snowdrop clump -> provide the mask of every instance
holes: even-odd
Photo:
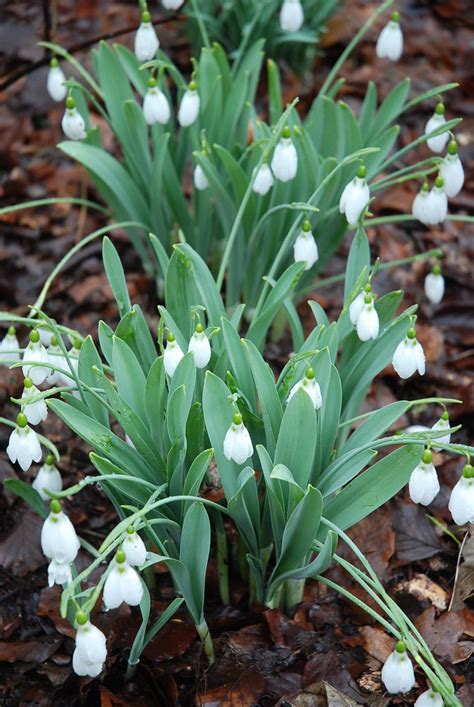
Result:
[[[167,343],[163,355],[163,362],[166,373],[171,377],[173,376],[179,363],[185,354],[177,343],[173,334],[169,332],[167,339]]]
[[[440,488],[436,470],[432,462],[432,452],[427,448],[423,453],[422,460],[412,472],[409,481],[409,492],[411,500],[415,503],[427,506],[432,502],[439,492]]]
[[[41,446],[35,431],[29,427],[27,418],[24,413],[19,413],[16,419],[16,426],[10,436],[8,445],[6,451],[9,458],[12,463],[18,462],[23,471],[27,471],[30,467],[33,461],[40,462],[42,455]]]
[[[67,87],[63,84],[66,80],[64,73],[60,67],[57,59],[53,57],[50,63],[50,67],[47,78],[47,90],[51,98],[56,102],[61,102],[66,98],[67,92]]]
[[[143,586],[138,572],[127,562],[126,555],[122,548],[116,554],[111,564],[111,568],[104,585],[103,594],[103,598],[104,604],[107,610],[117,608],[124,602],[131,606],[137,606],[143,598]]]
[[[11,362],[20,361],[19,344],[16,334],[16,330],[14,326],[9,326],[7,333],[0,343],[0,364],[7,361]]]
[[[361,164],[354,179],[346,185],[340,197],[339,208],[341,214],[344,213],[349,224],[352,225],[356,224],[368,205],[370,200],[370,191],[365,179],[366,175],[366,166]]]
[[[86,137],[85,122],[83,118],[77,109],[75,102],[71,95],[66,98],[66,109],[61,124],[63,131],[70,140],[78,141]]]
[[[271,166],[272,171],[276,179],[283,182],[288,182],[295,178],[297,172],[298,162],[298,157],[296,149],[291,139],[291,130],[287,125],[283,130],[282,135],[279,142],[276,146],[273,155]]]
[[[453,488],[448,506],[454,521],[458,525],[463,525],[467,523],[474,523],[474,467],[469,463],[464,466],[461,477]]]
[[[50,494],[54,495],[62,491],[62,479],[59,471],[54,464],[54,459],[52,455],[48,454],[43,465],[40,468],[37,475],[32,484],[32,486],[39,494],[43,500],[50,500]]]
[[[321,408],[322,404],[322,399],[321,390],[319,384],[316,380],[314,369],[308,368],[303,379],[296,383],[292,388],[287,399],[287,404],[299,389],[303,390],[310,398],[313,403],[314,408],[317,410]]]
[[[294,258],[295,262],[305,262],[305,271],[309,270],[317,261],[319,257],[318,248],[311,229],[311,223],[306,219],[303,223],[302,228],[294,243]]]
[[[453,197],[457,196],[463,187],[465,177],[463,167],[459,157],[457,144],[455,139],[453,137],[448,146],[448,151],[440,166],[440,175],[444,182],[444,191],[448,197]]]
[[[392,365],[399,376],[404,379],[411,377],[417,370],[420,375],[425,375],[425,357],[423,348],[416,338],[416,329],[410,328],[407,333],[407,335],[397,347],[392,358]]]
[[[444,115],[445,113],[445,107],[443,103],[439,102],[436,107],[434,113],[427,122],[425,128],[425,135],[428,135],[432,132],[446,123]],[[449,138],[449,134],[447,131],[435,136],[427,139],[427,145],[432,152],[441,153],[444,149]]]
[[[238,464],[241,465],[249,458],[253,455],[253,447],[251,439],[247,429],[243,423],[241,413],[235,413],[232,419],[232,423],[225,436],[223,446],[224,455],[228,461],[232,460]]]
[[[263,163],[260,168],[256,173],[252,184],[252,190],[256,193],[264,197],[269,191],[273,185],[274,181],[274,177],[270,167],[267,163]]]
[[[76,631],[76,642],[72,660],[73,669],[76,674],[80,676],[88,676],[94,678],[98,676],[102,670],[107,655],[105,635],[89,621],[87,615],[80,611],[76,614],[77,633]]]
[[[413,666],[407,654],[406,647],[402,640],[396,644],[394,651],[390,655],[382,668],[381,675],[382,682],[389,693],[394,694],[409,692],[415,684],[415,678]]]
[[[430,273],[426,275],[424,283],[424,289],[428,300],[434,304],[439,304],[443,298],[445,290],[445,284],[440,265],[435,265]]]
[[[207,366],[211,358],[211,346],[208,338],[204,332],[203,327],[200,323],[197,323],[196,329],[189,342],[188,351],[193,353],[195,364],[197,368],[202,369]]]
[[[155,30],[151,22],[151,15],[146,10],[142,15],[140,24],[135,36],[134,47],[135,54],[138,60],[143,63],[153,59],[159,47],[159,41]]]
[[[178,113],[178,122],[183,127],[188,127],[195,123],[198,117],[200,109],[200,98],[197,89],[197,82],[191,81],[186,91],[182,97]]]
[[[146,122],[149,126],[158,123],[164,125],[169,121],[171,114],[169,103],[165,95],[157,85],[157,82],[155,78],[151,77],[148,82],[148,90],[144,98],[143,107],[143,114]]]
[[[402,55],[403,49],[403,35],[400,26],[399,19],[400,17],[399,12],[393,12],[390,20],[379,35],[376,45],[376,55],[380,58],[387,58],[393,61],[398,61]]]
[[[280,25],[282,30],[286,32],[297,32],[302,27],[304,20],[304,11],[300,0],[284,0],[280,12]]]

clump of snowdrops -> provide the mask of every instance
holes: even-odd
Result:
[[[470,461],[473,448],[452,443],[447,406],[460,401],[437,399],[401,401],[360,416],[360,408],[375,377],[390,363],[401,378],[425,374],[425,356],[416,332],[416,306],[398,314],[402,292],[381,293],[376,285],[380,262],[372,263],[364,226],[376,222],[368,212],[373,192],[397,182],[438,174],[431,190],[423,184],[412,214],[425,224],[441,223],[447,216],[447,199],[462,188],[463,174],[452,130],[459,120],[446,121],[441,101],[423,136],[388,158],[398,132],[392,121],[407,109],[450,88],[445,85],[407,103],[409,84],[402,81],[376,110],[376,89],[370,85],[358,120],[344,103],[335,103],[337,64],[303,123],[291,105],[283,112],[277,67],[269,63],[270,125],[257,121],[253,103],[260,69],[261,46],[253,46],[232,67],[221,47],[204,50],[188,84],[161,51],[148,15],[137,32],[134,57],[126,48],[102,45],[94,56],[99,83],[78,64],[94,95],[72,79],[65,83],[55,59],[47,86],[52,96],[67,103],[62,127],[72,141],[61,148],[85,164],[98,190],[121,222],[98,230],[65,256],[45,285],[28,318],[0,315],[10,326],[1,344],[2,363],[23,369],[24,390],[15,401],[21,409],[12,428],[7,454],[26,471],[45,457],[32,485],[14,479],[6,483],[45,517],[41,541],[48,560],[48,583],[63,585],[61,611],[78,629],[72,667],[80,675],[99,676],[106,660],[106,637],[91,621],[91,613],[101,600],[105,611],[126,604],[140,607],[143,622],[129,653],[131,671],[145,646],[183,604],[212,662],[215,652],[204,612],[206,566],[212,550],[216,554],[221,600],[231,604],[230,564],[248,580],[249,600],[290,609],[301,600],[306,578],[317,578],[361,605],[395,637],[395,647],[381,674],[388,692],[407,692],[416,682],[409,653],[431,682],[431,689],[418,698],[458,705],[449,676],[436,662],[416,628],[389,597],[368,562],[344,532],[395,495],[408,482],[411,500],[428,506],[440,490],[431,452],[441,450],[466,459],[449,504],[455,524],[474,522],[474,474]],[[126,228],[149,271],[158,270],[164,301],[158,331],[151,334],[145,314],[130,301],[120,257],[108,237],[103,242],[104,265],[121,319],[115,330],[101,321],[96,343],[49,318],[43,305],[52,280],[80,246],[119,227]],[[294,305],[343,236],[349,224],[356,227],[344,279],[344,304],[337,321],[331,323],[316,301],[309,302],[316,324],[306,337]],[[99,484],[116,508],[120,521],[97,550],[78,536],[61,503],[89,484]],[[91,447],[91,462],[99,473],[63,490],[57,448],[34,430],[52,411]],[[283,311],[290,324],[294,352],[276,380],[263,352],[269,330]],[[151,600],[146,568],[166,563],[178,594],[150,627]],[[90,127],[85,95],[110,124],[122,148],[123,164],[101,149],[99,131]],[[341,565],[376,601],[381,614],[323,575],[333,561]],[[429,430],[397,430],[397,422],[409,409],[426,404],[438,405],[439,421]],[[403,48],[398,16],[394,14],[377,41],[377,55],[397,61]],[[415,146],[426,142],[435,153],[448,149],[445,159],[431,157],[387,175],[387,169]],[[424,282],[429,301],[440,303],[445,284],[438,261]],[[224,499],[216,504],[199,494],[213,465]],[[171,96],[164,74],[172,76],[180,94],[177,130],[171,125]],[[337,539],[349,544],[363,565],[362,571],[336,554]],[[180,188],[192,151],[194,190],[188,200]],[[94,559],[80,574],[74,563],[81,545]],[[106,567],[98,584],[91,583],[91,572]],[[237,541],[230,547],[229,526],[237,529]],[[143,96],[143,107],[137,103],[131,86]],[[246,147],[249,120],[254,138]],[[211,521],[217,542],[211,548]],[[14,325],[22,327],[21,346]],[[393,451],[377,459],[386,446]]]

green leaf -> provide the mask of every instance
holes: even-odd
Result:
[[[230,362],[233,375],[236,380],[238,387],[243,393],[248,401],[253,412],[257,414],[257,401],[254,382],[241,342],[240,338],[236,331],[227,319],[224,316],[221,320],[221,324],[225,347]]]
[[[344,302],[347,303],[349,295],[351,294],[361,274],[364,269],[368,270],[370,266],[370,249],[367,237],[363,228],[360,225],[352,241],[347,263],[344,288]]]
[[[103,244],[102,253],[105,271],[117,305],[121,319],[131,308],[131,304],[126,282],[124,270],[118,252],[110,239],[106,236],[103,240]]]
[[[210,524],[208,516],[203,504],[199,502],[194,502],[185,515],[181,536],[180,551],[180,560],[187,569],[190,577],[194,603],[201,617],[204,605],[205,581],[210,549]]]
[[[6,489],[25,500],[30,507],[34,511],[43,518],[47,517],[49,512],[45,503],[37,491],[29,484],[17,478],[4,479],[3,483]]]
[[[305,489],[310,478],[316,444],[316,413],[309,395],[302,390],[297,390],[287,405],[282,420],[277,442],[275,454],[275,464],[282,464],[289,468],[299,486]]]
[[[368,418],[358,427],[357,427],[343,447],[343,454],[369,443],[383,435],[399,418],[407,412],[411,404],[407,401],[396,401],[379,410],[372,412]]]
[[[98,379],[94,369],[103,370],[102,362],[96,348],[91,336],[87,336],[83,341],[79,357],[78,378],[91,388],[98,387]],[[83,387],[83,394],[85,402],[91,415],[97,419],[100,423],[106,427],[110,427],[108,412],[106,406],[99,401],[95,396]]]
[[[112,359],[115,378],[120,396],[125,400],[142,420],[146,420],[146,413],[144,403],[144,395],[146,379],[141,367],[131,348],[121,339],[114,335],[113,340]]]

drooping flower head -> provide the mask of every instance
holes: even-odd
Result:
[[[394,650],[390,655],[382,668],[381,675],[382,682],[389,693],[393,694],[409,692],[415,684],[415,677],[413,667],[407,653],[405,644],[400,640],[396,645]]]
[[[444,179],[439,175],[435,180],[434,185],[430,192],[426,201],[426,223],[428,224],[435,225],[444,222],[447,214],[447,208],[448,204],[446,194],[444,190]]]
[[[122,549],[125,554],[126,560],[130,566],[140,566],[144,564],[146,560],[147,554],[146,548],[144,543],[140,536],[131,525],[127,530],[126,538],[125,538]]]
[[[107,655],[106,644],[106,637],[99,629],[90,623],[87,615],[80,610],[76,615],[77,632],[76,633],[76,643],[72,661],[73,670],[77,675],[82,676],[97,677],[102,670]]]
[[[376,339],[379,333],[379,318],[376,309],[375,310],[374,298],[370,293],[366,293],[364,297],[364,303],[361,311],[357,319],[356,326],[357,335],[361,341],[367,341],[371,339]]]
[[[387,58],[393,61],[398,61],[402,55],[403,49],[403,35],[400,26],[399,19],[400,17],[399,12],[393,12],[390,20],[379,35],[376,46],[376,53],[379,58]]]
[[[372,287],[370,283],[367,283],[360,293],[356,296],[352,302],[349,307],[349,317],[352,324],[356,327],[358,319],[364,308],[366,295],[370,295],[372,291]]]
[[[353,225],[357,223],[368,205],[370,200],[370,191],[365,179],[366,175],[366,169],[365,165],[360,165],[358,169],[356,177],[346,185],[341,195],[339,205],[340,213],[344,213],[349,224]]]
[[[420,694],[415,702],[413,707],[443,707],[444,704],[443,699],[440,693],[431,688]]]
[[[318,248],[312,232],[310,221],[306,220],[303,223],[302,228],[294,243],[294,258],[295,262],[305,262],[305,271],[309,270],[317,261],[319,257]]]
[[[169,103],[165,95],[157,85],[157,80],[153,77],[151,77],[148,82],[148,90],[144,98],[143,107],[143,114],[146,122],[149,126],[158,123],[164,125],[169,121],[171,114]]]
[[[197,89],[197,85],[195,81],[191,81],[186,91],[182,97],[178,113],[178,121],[182,127],[189,127],[197,120],[200,108],[200,98]]]
[[[428,135],[432,132],[446,123],[444,115],[445,113],[445,105],[440,101],[437,105],[434,113],[431,118],[427,122],[425,128],[425,135]],[[436,136],[427,139],[427,145],[432,152],[441,153],[444,149],[449,138],[449,133],[445,131]]]
[[[463,525],[467,523],[474,523],[474,467],[469,463],[464,466],[462,475],[454,487],[451,494],[448,506],[454,521],[458,525]]]
[[[209,183],[206,175],[200,164],[196,164],[194,171],[193,178],[195,188],[199,191],[204,191],[209,187]]]
[[[444,183],[443,189],[448,197],[454,197],[458,195],[463,186],[465,177],[463,167],[459,157],[457,144],[454,138],[449,142],[447,154],[443,160],[440,167],[440,175],[443,179]]]
[[[304,14],[301,0],[284,0],[280,12],[280,25],[282,30],[286,32],[297,32],[302,27],[304,20]]]
[[[298,157],[296,149],[291,139],[291,131],[288,125],[283,130],[279,143],[276,145],[271,162],[271,168],[276,179],[283,182],[291,181],[296,176],[298,163]]]
[[[433,266],[431,273],[427,274],[425,278],[424,285],[425,293],[429,301],[435,304],[439,304],[443,298],[445,289],[445,283],[440,264],[437,264]]]
[[[32,484],[32,486],[39,494],[43,500],[49,500],[50,498],[47,492],[54,494],[59,493],[62,489],[62,479],[59,471],[54,464],[54,459],[52,455],[48,454],[43,465],[41,466],[35,479]]]
[[[22,367],[23,376],[30,379],[34,385],[38,385],[42,384],[50,372],[48,365],[49,361],[47,351],[41,343],[39,334],[37,330],[31,330],[29,337],[30,341],[25,349],[23,356],[23,361],[27,362]]]
[[[125,552],[121,548],[116,554],[114,560],[112,560],[112,567],[105,582],[103,592],[103,599],[106,610],[117,608],[124,602],[131,606],[137,606],[140,602],[143,596],[143,586],[139,574],[127,561]]]
[[[313,403],[314,408],[317,410],[321,408],[322,404],[322,399],[321,390],[318,382],[317,382],[314,369],[310,367],[306,371],[304,378],[296,383],[291,389],[287,399],[287,404],[291,400],[297,391],[301,389],[308,395]]]
[[[259,169],[256,174],[252,186],[252,190],[256,193],[262,196],[266,195],[273,185],[274,181],[273,174],[269,165],[265,161]]]
[[[28,376],[24,380],[24,389],[21,398],[24,404],[23,407],[23,411],[30,425],[36,425],[45,420],[48,414],[48,410],[44,398],[33,402],[28,401],[40,392],[33,384],[32,380]]]
[[[62,70],[56,57],[53,57],[50,62],[50,67],[47,79],[47,91],[52,99],[57,102],[61,102],[66,98],[67,92],[67,88],[64,84],[66,78]]]
[[[59,500],[53,499],[50,504],[50,512],[43,524],[41,534],[41,545],[44,555],[50,559],[54,559],[59,563],[70,563],[74,562],[80,547],[80,543],[73,525],[67,515],[62,511],[62,507]]]
[[[135,36],[134,48],[135,54],[139,61],[143,63],[151,60],[154,58],[160,43],[155,30],[151,22],[151,17],[149,11],[144,11],[141,17],[141,22]]]
[[[211,358],[211,348],[209,340],[204,331],[202,324],[198,323],[194,333],[189,342],[188,351],[193,353],[193,355],[196,367],[201,369],[207,366]]]
[[[423,349],[416,337],[416,330],[412,327],[408,330],[407,335],[397,347],[392,358],[392,364],[396,372],[401,378],[406,379],[412,376],[417,370],[420,375],[424,375],[425,371],[425,357]]]
[[[442,414],[439,420],[435,422],[431,429],[434,430],[449,430],[450,428],[449,414],[446,409]],[[440,451],[442,448],[436,445],[440,444],[449,444],[451,439],[451,434],[452,433],[448,432],[433,440],[432,444],[435,451]]]
[[[66,108],[61,124],[63,131],[70,140],[77,141],[86,137],[85,122],[82,116],[78,111],[74,100],[72,96],[68,96],[66,100]]]
[[[169,331],[167,339],[167,343],[163,355],[164,367],[167,374],[171,377],[173,376],[178,365],[184,355],[183,351],[177,343],[173,334]]]
[[[228,461],[232,460],[241,466],[247,459],[253,455],[253,447],[251,439],[247,429],[243,423],[241,413],[234,413],[231,425],[227,431],[223,444],[224,455]]]
[[[0,343],[0,362],[14,362],[20,360],[19,343],[16,334],[16,330],[14,326],[10,326],[7,331],[7,333]]]
[[[423,453],[421,462],[416,467],[411,474],[409,481],[409,491],[410,497],[413,502],[426,506],[432,502],[439,492],[440,487],[435,467],[432,462],[432,452],[427,448]]]
[[[29,427],[27,418],[24,413],[19,413],[16,419],[16,426],[10,436],[8,445],[6,451],[8,456],[12,463],[18,462],[23,471],[27,471],[31,465],[33,461],[40,462],[42,455],[41,446],[35,431]]]

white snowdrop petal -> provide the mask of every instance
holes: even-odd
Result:
[[[56,562],[53,558],[48,566],[48,586],[51,587],[55,584],[62,585],[68,583],[72,581],[72,574],[70,565],[67,563],[62,563]]]
[[[302,26],[304,22],[304,12],[300,0],[284,0],[280,12],[280,25],[282,30],[288,32],[297,32]]]
[[[454,197],[458,195],[463,186],[465,177],[463,167],[458,155],[447,155],[443,161],[440,168],[440,175],[443,179],[444,182],[443,189],[448,197]]]
[[[266,195],[273,185],[274,181],[273,175],[269,164],[263,163],[257,173],[255,177],[254,181],[252,185],[252,190],[262,196]]]
[[[0,344],[0,363],[3,361],[16,361],[20,360],[20,353],[18,353],[18,349],[20,348],[18,340],[15,334],[11,334],[7,333]]]
[[[448,506],[454,521],[457,525],[461,525],[474,522],[474,479],[467,479],[462,475],[452,490]]]
[[[182,127],[189,127],[195,122],[199,114],[200,106],[200,99],[198,94],[196,91],[188,90],[184,94],[178,112],[178,121]]]
[[[426,225],[429,223],[428,209],[429,203],[428,196],[429,198],[429,192],[422,189],[416,196],[413,203],[412,208],[412,215],[416,218],[422,223]]]
[[[403,47],[403,35],[400,26],[398,22],[389,21],[387,25],[383,29],[378,38],[376,46],[376,53],[379,58],[388,58],[392,61],[398,61],[402,55]]]
[[[436,153],[439,153],[443,151],[449,138],[449,132],[443,132],[439,135],[428,139],[427,144],[430,150]],[[436,113],[427,121],[425,128],[425,135],[427,135],[431,132],[440,127],[446,122],[444,115],[440,115]]]
[[[272,171],[276,179],[283,182],[291,181],[296,176],[298,163],[297,151],[290,138],[281,138],[274,151],[271,164]]]
[[[77,141],[85,138],[87,134],[85,128],[85,121],[75,107],[71,109],[66,108],[61,124],[64,133],[70,140]]]
[[[155,30],[151,22],[142,22],[139,27],[135,35],[134,50],[136,56],[141,63],[152,60],[153,59],[159,46],[159,41]]]
[[[103,664],[107,655],[105,635],[95,626],[89,622],[79,627],[76,634],[76,650],[82,661],[88,664]]]
[[[35,386],[42,384],[51,371],[48,366],[49,360],[48,355],[43,345],[39,342],[31,342],[31,340],[25,349],[23,356],[23,360],[29,362],[22,366],[22,370],[24,378],[29,377]]]
[[[223,448],[224,454],[227,460],[232,460],[241,466],[247,459],[253,455],[253,446],[247,428],[242,424],[236,426],[233,422],[231,426],[228,430],[224,439]]]
[[[32,461],[39,462],[42,456],[41,446],[35,432],[30,427],[21,428],[17,426],[12,432],[9,439],[9,443],[6,450],[8,456],[13,463],[18,463],[24,472],[30,468]]]
[[[349,308],[349,316],[351,323],[355,326],[360,315],[364,307],[365,302],[365,298],[366,292],[362,292],[354,299]]]
[[[434,691],[430,689],[428,689],[420,695],[414,703],[414,707],[443,707],[444,703],[440,693]]]
[[[32,486],[39,494],[43,500],[50,500],[50,496],[46,492],[46,490],[54,494],[59,493],[62,489],[62,478],[57,468],[53,465],[43,464],[40,468],[36,477],[32,484]]]
[[[431,302],[435,304],[439,304],[442,300],[444,295],[445,289],[445,284],[444,277],[440,274],[430,273],[426,275],[424,285],[425,293],[427,297]]]
[[[416,364],[416,360],[414,354],[413,349],[405,339],[397,346],[392,359],[392,364],[396,372],[402,379],[406,379],[412,376],[417,369]]]
[[[205,368],[208,364],[211,358],[211,346],[208,338],[204,332],[195,332],[191,338],[188,347],[188,351],[193,353],[193,355],[196,367],[200,369]]]
[[[410,497],[413,502],[426,506],[432,502],[439,492],[440,487],[436,471],[432,463],[428,464],[420,463],[411,474],[409,481],[409,491]]]
[[[145,120],[148,125],[152,125],[157,122],[164,125],[169,121],[171,114],[169,103],[164,93],[159,88],[151,88],[145,96],[143,104],[143,113]]]
[[[405,693],[411,690],[415,684],[415,678],[412,664],[406,652],[401,654],[394,651],[390,655],[383,667],[381,673],[381,680],[390,694]]]
[[[46,557],[56,560],[59,563],[70,563],[74,561],[80,548],[80,544],[73,525],[68,517],[62,511],[59,513],[50,513],[43,523],[41,534],[41,544],[42,550]]]
[[[362,341],[366,341],[377,338],[379,331],[379,319],[373,303],[369,304],[364,304],[364,307],[357,320],[356,328],[358,337]]]
[[[444,444],[449,444],[451,440],[451,435],[452,434],[448,433],[437,438],[432,440],[433,448],[436,451],[440,451],[441,447],[435,445]],[[435,422],[431,429],[434,430],[446,430],[450,428],[450,424],[449,419],[447,421],[441,418],[436,422]]]
[[[52,99],[57,102],[62,102],[66,98],[67,92],[67,87],[63,84],[66,78],[62,70],[59,66],[49,68],[47,79],[47,91]]]
[[[195,187],[197,190],[202,191],[209,187],[209,183],[207,178],[201,166],[200,165],[196,165],[194,172],[193,178]]]
[[[47,418],[48,412],[45,400],[39,400],[33,403],[27,403],[28,400],[40,392],[33,384],[32,386],[23,390],[21,398],[24,403],[24,412],[29,424],[36,425]]]
[[[291,389],[286,402],[288,404],[298,390],[302,390],[309,396],[313,403],[314,408],[317,410],[321,408],[322,404],[322,396],[319,384],[315,378],[309,379],[305,376],[302,380],[298,381]]]
[[[339,204],[340,212],[345,213],[348,223],[352,225],[357,223],[363,210],[366,208],[370,200],[370,190],[364,179],[356,177],[345,187],[342,193]]]
[[[178,365],[183,358],[184,354],[178,344],[174,341],[168,341],[163,355],[164,367],[167,374],[171,377],[173,376],[175,372]]]
[[[162,3],[165,9],[176,10],[180,8],[184,3],[184,0],[162,0]]]
[[[319,256],[316,242],[311,232],[301,231],[294,243],[294,258],[295,262],[305,262],[305,271],[309,270],[317,261]]]
[[[139,575],[135,569],[128,565],[128,563],[123,563],[125,566],[124,570],[120,575],[120,589],[123,601],[130,606],[135,606],[139,605],[143,597],[143,586]]]
[[[107,610],[118,608],[123,602],[122,594],[121,590],[120,577],[117,566],[114,566],[110,572],[105,582],[103,590],[103,601]]]
[[[128,534],[122,546],[128,563],[132,566],[140,566],[144,564],[146,560],[147,554],[146,548],[144,543],[140,536],[136,532],[132,534]]]
[[[416,340],[414,348],[416,364],[418,372],[421,376],[425,374],[425,356],[423,348],[420,343]]]

